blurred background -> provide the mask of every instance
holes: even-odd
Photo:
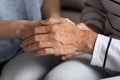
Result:
[[[82,9],[85,8],[85,1],[87,0],[59,0],[61,1],[62,9],[62,16],[68,18],[69,18],[76,23],[79,23],[80,21],[80,14]]]

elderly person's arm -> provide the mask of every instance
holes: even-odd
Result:
[[[25,51],[35,51],[35,53],[34,54],[38,56],[45,55],[55,55],[62,56],[70,54],[75,54],[75,52],[85,52],[82,54],[88,54],[92,55],[92,57],[91,64],[97,66],[113,70],[120,70],[120,66],[119,62],[120,62],[119,58],[120,54],[120,49],[119,44],[120,46],[120,40],[110,38],[100,34],[95,33],[94,31],[86,30],[82,30],[77,27],[76,26],[75,24],[71,23],[68,19],[64,19],[62,23],[63,24],[53,24],[52,26],[42,27],[38,27],[44,30],[44,32],[40,31],[41,33],[42,34],[37,34],[32,36],[25,40],[24,41],[21,45]],[[79,55],[81,54],[76,54]]]
[[[103,6],[101,1],[103,0],[86,0],[85,4],[86,6],[86,7],[82,12],[80,20],[84,23],[92,30],[98,33],[102,33],[103,34],[104,33],[105,25],[104,26],[105,22],[107,13],[104,7]]]

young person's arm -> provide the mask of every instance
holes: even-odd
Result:
[[[40,22],[38,21],[30,21],[22,20],[19,20],[15,21],[0,21],[0,40],[7,39],[20,38],[22,38],[22,35],[26,36],[25,35],[24,33],[27,33],[27,31],[30,32],[31,31],[33,27],[41,25],[40,24]]]
[[[58,0],[44,0],[42,10],[43,15],[44,19],[51,18],[56,18],[60,17],[60,1]]]

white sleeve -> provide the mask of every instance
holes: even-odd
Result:
[[[104,29],[104,24],[106,17],[106,11],[103,6],[101,0],[86,0],[85,4],[86,6],[85,10],[84,8],[81,14],[81,19],[80,17],[81,22],[85,23],[86,24],[92,24],[96,25],[102,32]]]
[[[94,48],[93,57],[92,55],[91,65],[99,66],[100,67],[110,69],[116,71],[120,71],[120,40],[111,38],[109,37],[104,36],[100,34],[99,34],[97,38],[96,43]]]

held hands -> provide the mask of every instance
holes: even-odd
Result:
[[[57,22],[53,20],[51,21],[50,20],[41,22],[42,24],[42,26],[38,27],[35,28],[32,34],[33,35],[30,35],[26,37],[24,37],[24,41],[22,42],[21,47],[26,51],[35,51],[35,53],[34,54],[38,56],[43,55],[58,55],[56,56],[62,55],[63,57],[64,59],[64,57],[75,56],[81,53],[77,53],[79,52],[85,52],[93,54],[92,53],[93,49],[97,35],[97,34],[91,31],[87,30],[81,30],[79,26],[78,28],[74,23],[67,19],[63,18],[62,18],[57,21]],[[52,22],[53,21],[53,24]]]
[[[31,36],[34,35],[42,33],[43,34],[44,33],[48,33],[46,31],[47,27],[45,28],[43,27],[47,26],[51,26],[48,24],[56,24],[61,23],[60,19],[58,18],[49,18],[51,19],[40,21],[28,21],[24,20],[18,21],[16,23],[17,25],[15,26],[19,25],[21,27],[15,32],[17,33],[19,38],[26,39]]]

